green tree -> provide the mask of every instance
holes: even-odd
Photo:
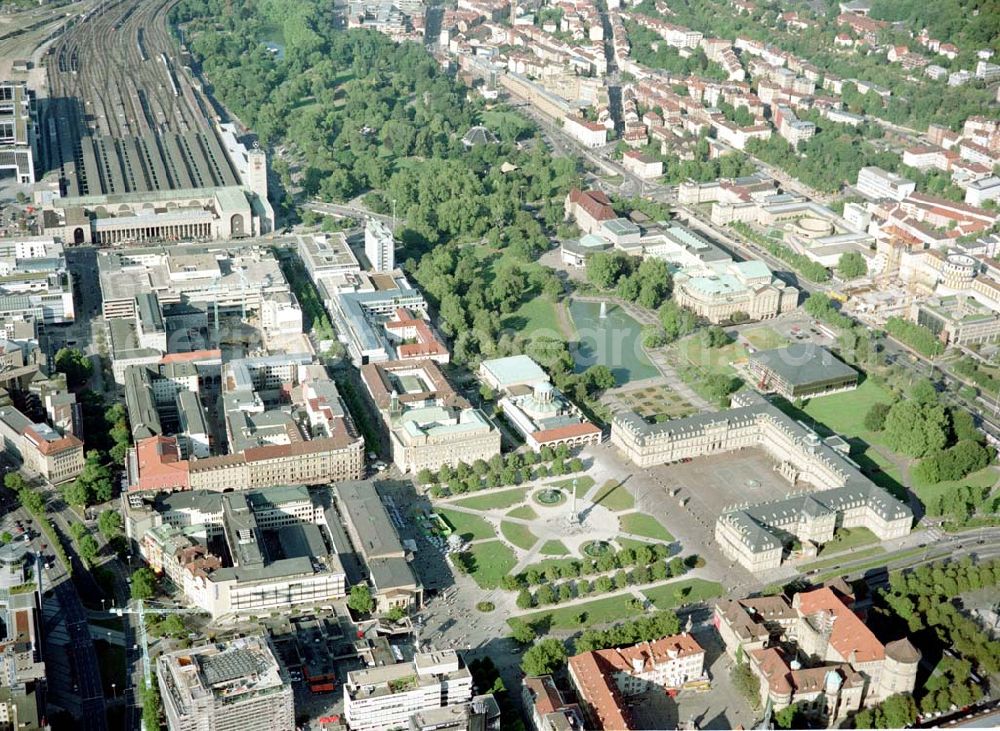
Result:
[[[534,598],[530,591],[526,589],[521,589],[518,594],[516,601],[517,607],[521,609],[527,609],[534,606]]]
[[[27,484],[22,475],[18,472],[8,472],[4,477],[4,486],[15,492],[20,492]]]
[[[54,359],[56,371],[66,374],[67,384],[72,388],[80,386],[87,382],[91,375],[93,368],[93,362],[80,349],[63,347],[57,352]]]
[[[406,610],[399,605],[393,605],[390,609],[386,616],[387,619],[392,622],[398,622],[406,616]]]
[[[879,432],[885,428],[885,424],[891,405],[883,402],[875,402],[869,409],[864,418],[864,428],[870,431]]]
[[[937,390],[933,382],[926,378],[918,378],[908,390],[908,396],[919,404],[926,406],[938,403],[939,398]]]
[[[78,542],[79,552],[81,559],[88,564],[92,564],[94,560],[100,552],[100,548],[95,538],[89,532],[80,538]]]
[[[661,324],[668,342],[672,342],[693,332],[697,325],[697,317],[692,311],[682,307],[672,300],[668,300],[661,307],[658,312]]]
[[[596,286],[605,290],[614,288],[622,277],[630,273],[632,268],[631,257],[619,251],[595,252],[587,258],[586,267],[587,279]]]
[[[375,602],[370,590],[367,584],[355,584],[350,591],[347,603],[349,608],[363,615],[369,614],[374,610]]]
[[[562,641],[552,638],[539,641],[523,654],[521,666],[527,676],[537,676],[550,674],[562,666],[567,658],[566,649]]]
[[[842,279],[849,280],[867,275],[867,264],[864,258],[859,252],[853,251],[849,251],[843,253],[839,259],[836,268],[838,274]]]
[[[939,405],[922,405],[913,399],[906,399],[893,404],[886,416],[884,431],[886,444],[890,449],[912,457],[922,457],[943,448],[947,441],[948,417],[943,407]]]
[[[712,326],[702,331],[702,340],[706,347],[711,348],[720,348],[730,344],[733,340],[720,326]]]
[[[616,384],[616,380],[612,372],[606,365],[600,364],[595,364],[588,367],[583,374],[583,381],[589,393],[594,394],[613,388]]]
[[[101,512],[98,518],[98,528],[102,535],[109,541],[122,535],[122,519],[120,514],[115,510],[106,510]]]
[[[156,594],[158,583],[158,578],[154,571],[146,566],[133,571],[131,578],[131,595],[133,599],[140,600],[148,600],[154,597]]]
[[[720,373],[711,373],[704,378],[702,383],[703,389],[707,398],[721,405],[727,405],[729,400],[729,396],[740,388],[742,383],[739,378]]]
[[[511,629],[511,638],[516,642],[523,645],[528,645],[535,641],[537,635],[531,626],[523,620],[516,618],[512,618],[509,622]]]
[[[143,727],[150,730],[161,728],[162,705],[155,675],[151,677],[151,681],[148,686],[143,682],[139,689],[140,696],[142,700],[142,717]]]

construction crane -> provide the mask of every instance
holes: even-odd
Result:
[[[124,615],[136,615],[138,619],[137,629],[138,637],[138,643],[141,647],[142,653],[143,674],[145,687],[149,688],[152,682],[150,656],[149,656],[145,618],[147,614],[157,615],[180,614],[205,614],[204,610],[167,606],[157,606],[143,600],[134,600],[129,607],[112,609],[113,613],[120,617]]]

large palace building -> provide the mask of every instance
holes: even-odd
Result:
[[[780,567],[785,545],[793,537],[820,545],[832,539],[836,528],[866,527],[882,540],[908,535],[914,518],[910,508],[870,481],[847,455],[792,418],[756,393],[745,393],[734,399],[735,407],[722,412],[702,414],[652,425],[633,412],[624,412],[613,417],[611,442],[641,468],[679,460],[722,453],[749,447],[763,447],[777,462],[777,471],[794,485],[801,481],[814,487],[817,491],[795,494],[776,501],[742,505],[719,516],[714,536],[725,554],[753,572]]]

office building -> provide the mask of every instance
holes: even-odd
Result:
[[[321,277],[317,284],[338,335],[354,364],[359,367],[365,363],[399,359],[400,349],[411,356],[426,348],[429,355],[439,355],[440,349],[429,342],[436,339],[427,321],[427,303],[423,295],[411,286],[402,271],[396,270],[389,273],[361,274],[333,277]],[[422,347],[410,350],[401,347],[410,343],[405,339],[400,339],[397,334],[417,325],[409,322],[418,319],[424,321],[425,333],[418,336],[417,343]]]
[[[424,468],[436,471],[446,464],[453,467],[460,462],[470,464],[477,460],[487,461],[500,453],[501,437],[499,430],[480,409],[476,409],[453,389],[436,363],[431,360],[400,360],[362,365],[362,380],[381,417],[383,430],[388,435],[394,464],[403,472],[417,472]]]
[[[801,481],[815,487],[815,491],[729,510],[716,520],[715,539],[724,554],[754,573],[782,565],[788,535],[818,545],[833,539],[835,528],[866,527],[883,540],[909,535],[914,517],[909,507],[869,480],[832,439],[826,441],[757,394],[745,393],[734,399],[734,407],[718,413],[701,414],[652,425],[633,412],[621,412],[612,419],[611,442],[638,466],[644,467],[751,447],[761,447],[776,460],[778,472],[793,485]]]
[[[589,728],[611,731],[636,728],[628,699],[637,695],[651,691],[681,688],[692,681],[705,680],[704,667],[705,652],[691,636],[685,633],[627,647],[587,652],[571,657],[568,662],[569,678],[578,698]]]
[[[126,402],[136,443],[127,457],[126,470],[130,490],[225,490],[269,487],[282,484],[323,484],[338,480],[359,478],[363,470],[364,443],[323,365],[312,363],[312,355],[293,354],[231,360],[219,369],[213,366],[211,357],[195,363],[169,361],[156,365],[137,365],[126,369]],[[201,400],[180,395],[185,391],[200,394],[205,387],[221,401],[226,450],[214,447]],[[202,456],[207,445],[210,455]]]
[[[828,727],[840,726],[853,712],[878,704],[890,696],[913,691],[921,653],[905,638],[883,643],[856,612],[851,587],[840,579],[822,588],[798,593],[790,601],[783,596],[718,600],[714,610],[714,623],[730,656],[741,654],[760,683],[761,704],[771,706],[775,712],[795,703],[806,715]]]
[[[239,318],[242,323],[253,319],[265,336],[302,334],[302,315],[300,307],[271,250],[261,246],[236,244],[216,245],[207,244],[104,250],[98,254],[98,272],[105,319],[147,320],[152,328],[165,328],[167,342],[172,341],[172,333],[199,327],[213,327],[218,332],[224,318]],[[136,333],[132,347],[159,349],[155,343],[141,340]],[[156,295],[155,305],[148,295]],[[162,318],[162,323],[155,323],[155,318]],[[157,303],[161,312],[155,313]]]
[[[74,284],[66,263],[63,245],[50,237],[34,236],[0,240],[0,320],[30,317],[36,322],[49,325],[69,323],[75,321]]]
[[[341,275],[361,272],[361,266],[346,240],[346,236],[341,232],[327,234],[317,234],[296,236],[299,255],[307,271],[314,281],[325,276]]]
[[[379,272],[392,272],[395,268],[395,260],[394,256],[395,242],[392,230],[380,219],[370,218],[366,221],[365,230],[365,252],[372,270]]]
[[[858,384],[858,372],[838,359],[826,348],[808,343],[752,353],[749,357],[747,368],[754,386],[763,392],[774,392],[790,400],[811,398],[855,389]]]
[[[34,96],[25,83],[4,81],[0,83],[0,170],[13,170],[18,184],[29,185],[35,182],[35,171],[34,160],[37,150],[34,101]]]
[[[281,667],[269,642],[264,636],[251,636],[163,654],[156,661],[156,677],[169,731],[293,731],[296,727],[293,687]]]
[[[459,655],[453,649],[417,654],[412,661],[351,671],[344,686],[344,716],[350,731],[381,731],[394,728],[407,728],[413,715],[423,712],[467,704],[473,699],[472,676]]]
[[[199,491],[123,498],[126,534],[137,546],[139,553],[156,573],[167,576],[189,604],[201,608],[218,622],[267,615],[272,612],[322,607],[347,595],[347,572],[333,536],[340,526],[328,527],[325,521],[325,491],[314,494],[305,487],[280,487],[229,493]]]
[[[916,312],[915,321],[931,330],[945,343],[962,346],[992,342],[1000,339],[1000,312],[963,293],[959,294],[934,297],[915,303],[913,307]]]
[[[897,201],[902,201],[915,191],[915,182],[873,166],[861,168],[858,173],[857,190],[867,197],[877,200],[888,198]]]
[[[0,410],[0,436],[2,440],[4,454],[29,473],[37,475],[54,484],[66,482],[75,478],[82,471],[84,464],[83,441],[71,434],[63,434],[45,422],[34,422],[14,406],[2,406]]]

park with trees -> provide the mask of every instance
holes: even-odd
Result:
[[[980,625],[957,605],[956,598],[976,595],[997,586],[1000,579],[1000,562],[996,559],[973,559],[967,556],[960,559],[923,564],[909,570],[889,572],[889,589],[877,593],[872,623],[878,630],[907,636],[920,649],[926,664],[934,669],[934,673],[920,675],[913,698],[906,697],[890,702],[891,698],[876,709],[857,715],[857,728],[899,728],[911,725],[918,711],[923,714],[965,707],[984,696],[984,687],[977,679],[988,678],[1000,671],[1000,648]]]

